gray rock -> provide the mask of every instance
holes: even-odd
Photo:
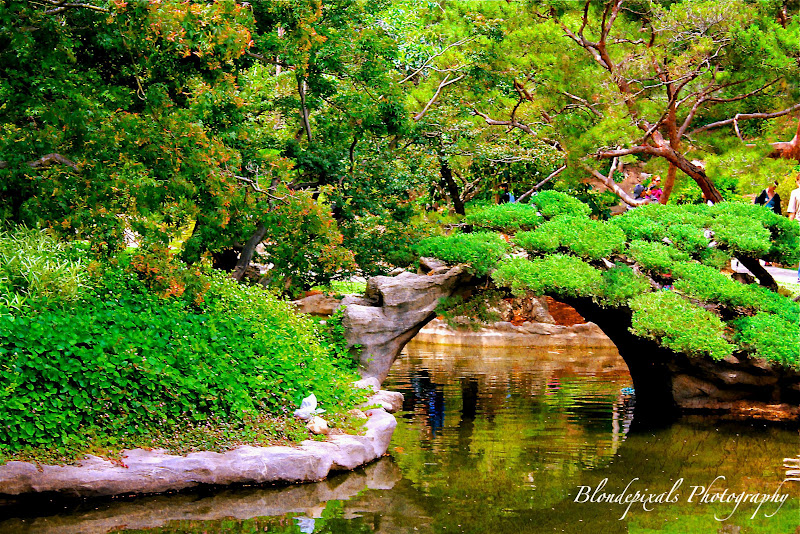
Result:
[[[473,278],[463,266],[455,266],[442,274],[422,275],[404,272],[395,277],[373,277],[367,281],[366,297],[373,305],[349,304],[345,310],[343,322],[350,345],[361,345],[360,363],[363,377],[375,377],[381,382],[385,379],[392,364],[406,343],[427,323],[435,317],[435,310],[440,298],[451,296],[455,290]]]
[[[226,485],[235,483],[254,484],[277,482],[306,482],[323,480],[333,470],[352,469],[382,456],[386,451],[396,424],[394,417],[382,409],[372,409],[367,412],[366,431],[363,436],[338,435],[329,437],[326,442],[305,441],[298,447],[262,447],[242,446],[224,453],[198,452],[182,456],[166,454],[163,450],[128,450],[119,463],[88,455],[79,465],[63,466],[44,465],[38,467],[32,463],[11,461],[0,467],[0,493],[10,495],[40,492],[53,492],[75,496],[86,497],[165,492],[188,488],[202,484]]]

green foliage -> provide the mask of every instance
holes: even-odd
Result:
[[[449,236],[437,236],[424,239],[413,248],[419,256],[431,256],[449,263],[463,263],[468,264],[474,273],[481,276],[487,274],[489,270],[495,267],[500,260],[510,249],[509,244],[497,234],[486,232],[475,232],[477,233],[464,234],[456,233]]]
[[[596,260],[607,257],[623,249],[625,242],[625,236],[620,229],[605,222],[591,220],[584,217],[566,215],[557,217],[546,222],[533,232],[521,232],[514,237],[514,243],[531,253],[552,253],[558,251],[570,252],[585,259]]]
[[[714,247],[710,248],[707,248],[699,254],[701,263],[718,270],[725,268],[731,260],[731,254]]]
[[[532,196],[530,202],[536,206],[541,214],[547,219],[551,219],[561,215],[569,215],[586,217],[591,213],[591,209],[588,205],[565,193],[553,190],[547,190],[538,193]]]
[[[741,254],[747,256],[759,258],[766,255],[771,248],[770,231],[756,220],[734,215],[726,214],[716,218],[711,228],[714,232],[714,238],[722,249],[729,251],[734,255]]]
[[[630,300],[637,296],[648,292],[652,289],[648,280],[640,274],[635,273],[633,269],[626,265],[618,263],[614,267],[602,272],[602,278],[603,282],[594,298],[602,305],[616,307],[627,306]]]
[[[336,358],[320,343],[310,320],[297,316],[289,306],[258,287],[242,287],[223,275],[211,276],[205,299],[197,308],[175,298],[164,299],[147,290],[141,282],[121,269],[111,269],[96,283],[96,289],[77,306],[35,312],[2,312],[0,316],[0,418],[5,422],[0,432],[0,447],[7,453],[29,446],[66,447],[82,436],[146,436],[219,419],[238,427],[261,414],[284,415],[291,411],[307,393],[315,392],[325,409],[353,406],[363,394],[352,390],[351,382],[356,378],[352,362]]]
[[[735,341],[743,347],[753,351],[754,356],[789,367],[800,368],[800,330],[797,325],[797,321],[790,322],[779,316],[764,312],[760,312],[751,317],[743,317],[733,322],[736,328]]]
[[[571,297],[592,296],[601,285],[603,281],[600,271],[576,257],[561,255],[551,255],[540,259],[530,260],[519,258],[513,258],[502,263],[491,276],[497,285],[503,287],[510,287],[513,293],[518,296],[522,296],[529,291],[537,295],[547,294],[564,297]]]
[[[714,239],[723,244],[732,252],[758,257],[787,264],[796,263],[800,257],[800,228],[796,223],[776,214],[763,206],[737,202],[723,202],[710,207],[709,211],[717,216],[712,227],[715,232]]]
[[[692,303],[671,291],[659,291],[638,296],[631,300],[630,306],[633,311],[631,331],[637,335],[658,341],[662,345],[676,351],[696,356],[710,356],[715,359],[721,359],[731,355],[735,347],[724,339],[725,325],[716,315]]]
[[[743,306],[752,308],[756,306],[756,295],[750,291],[750,287],[746,285],[733,280],[715,269],[704,265],[693,263],[679,263],[674,266],[673,273],[677,278],[674,284],[674,289],[691,297],[705,301],[720,303],[727,306]]]
[[[687,255],[676,249],[663,244],[640,240],[634,240],[628,246],[628,255],[641,266],[644,270],[663,274],[667,274],[671,272],[675,261],[685,261],[689,259]]]
[[[283,201],[279,203],[262,217],[261,221],[265,228],[265,260],[273,265],[268,274],[270,287],[282,291],[290,287],[295,295],[316,285],[331,283],[331,279],[351,276],[356,267],[352,252],[342,247],[343,237],[328,207],[312,198],[310,193],[303,191],[293,192],[287,189],[281,189]]]
[[[488,290],[466,299],[458,295],[440,299],[435,311],[437,315],[441,315],[450,327],[460,329],[468,328],[476,331],[483,325],[496,322],[500,319],[500,315],[494,310],[503,296],[502,292]]]
[[[26,306],[42,306],[46,307],[79,299],[87,288],[86,258],[76,245],[69,246],[61,243],[44,231],[19,228],[12,232],[0,233],[0,304],[15,308]]]
[[[691,254],[698,254],[708,248],[709,240],[704,236],[703,229],[690,224],[672,224],[667,229],[667,237],[677,248]]]
[[[531,230],[538,226],[543,220],[542,216],[538,213],[535,206],[517,203],[506,203],[488,207],[467,215],[464,221],[477,227],[500,231],[511,234],[523,230]]]
[[[346,331],[343,322],[345,307],[339,307],[331,316],[317,324],[317,330],[321,346],[325,347],[330,355],[334,358],[337,365],[344,370],[354,370],[355,357],[351,350],[359,350],[360,344],[350,347],[345,335]]]

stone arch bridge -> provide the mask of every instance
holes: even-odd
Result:
[[[707,358],[693,358],[660,346],[655,341],[638,337],[630,332],[631,314],[629,310],[602,308],[589,298],[559,299],[576,309],[586,319],[597,324],[614,343],[628,367],[635,387],[637,413],[646,413],[649,421],[668,420],[680,413],[717,413],[732,417],[790,421],[800,421],[800,373],[759,359],[732,356],[718,362]],[[374,377],[383,383],[392,364],[406,344],[436,315],[435,310],[440,298],[458,295],[467,296],[481,289],[486,279],[477,280],[462,266],[451,267],[435,265],[422,274],[404,272],[396,276],[380,276],[369,279],[364,297],[347,296],[341,304],[346,307],[343,320],[349,344],[361,346],[359,357],[363,377]]]

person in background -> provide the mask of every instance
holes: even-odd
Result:
[[[643,195],[645,191],[645,187],[640,183],[637,183],[634,188],[633,193],[635,201],[636,200],[643,198]]]
[[[790,220],[797,220],[798,215],[798,211],[800,211],[800,173],[796,174],[795,179],[797,187],[791,193],[789,203],[787,209],[787,213]],[[800,283],[800,267],[798,270],[798,283]]]
[[[651,185],[647,192],[646,196],[651,202],[658,203],[664,191],[661,188],[661,180],[659,176],[655,176]]]
[[[755,198],[754,203],[758,205],[763,205],[772,210],[778,215],[782,215],[781,208],[781,200],[779,195],[777,194],[776,189],[779,182],[775,181],[771,183]]]
[[[515,199],[514,195],[510,191],[508,183],[502,183],[500,187],[501,187],[501,192],[498,199],[498,204],[509,203],[514,203]]]

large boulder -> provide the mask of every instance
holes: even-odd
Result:
[[[361,345],[359,358],[363,376],[377,378],[381,383],[385,379],[392,364],[404,346],[436,315],[434,311],[441,298],[449,297],[470,282],[473,278],[463,265],[446,269],[433,270],[427,275],[405,272],[393,277],[379,276],[368,279],[365,297],[370,304],[348,304],[343,318],[347,339],[351,346]]]

